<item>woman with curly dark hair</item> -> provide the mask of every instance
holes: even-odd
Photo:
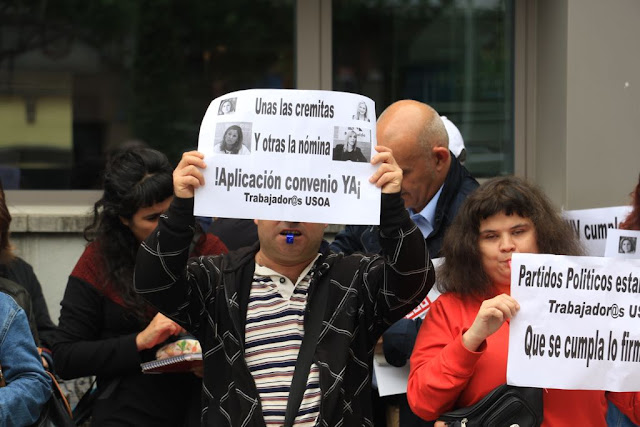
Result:
[[[483,263],[483,256],[480,243],[481,237],[481,224],[491,217],[501,214],[512,217],[515,215],[529,220],[535,232],[538,253],[565,255],[581,255],[583,251],[582,246],[567,223],[555,209],[541,190],[523,180],[515,177],[501,177],[486,183],[472,193],[470,201],[466,202],[454,221],[458,226],[448,229],[447,246],[441,249],[445,262],[438,274],[438,284],[440,292],[451,292],[485,298],[494,292],[494,283],[489,276],[490,272]]]
[[[192,373],[157,375],[146,375],[141,373],[140,363],[154,359],[156,350],[169,339],[183,332],[179,326],[146,303],[134,292],[133,275],[136,253],[140,243],[155,229],[158,219],[168,207],[173,197],[172,167],[163,153],[147,148],[135,148],[116,153],[110,160],[104,175],[104,191],[101,199],[95,204],[93,221],[84,232],[89,243],[70,275],[61,306],[58,339],[54,347],[54,359],[58,373],[64,378],[96,376],[99,396],[93,406],[92,425],[180,426],[185,424],[189,408],[199,416],[198,405],[201,380]],[[212,234],[200,234],[191,255],[216,254],[226,252],[224,244]]]
[[[412,355],[407,395],[412,410],[425,420],[434,420],[447,411],[473,405],[506,380],[509,328],[509,321],[520,308],[519,302],[510,296],[511,260],[512,253],[543,253],[561,255],[581,255],[582,248],[570,226],[553,208],[546,196],[536,187],[517,177],[500,177],[486,182],[468,196],[446,234],[441,252],[446,260],[438,271],[439,290],[444,292],[431,306],[421,327]],[[640,393],[616,393],[593,390],[562,390],[546,389],[542,394],[544,415],[543,426],[562,426],[573,425],[606,426],[607,398],[619,405],[624,412],[640,421]]]

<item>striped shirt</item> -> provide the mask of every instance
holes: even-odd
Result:
[[[314,259],[305,269],[297,280],[295,285],[286,277],[268,268],[256,264],[247,312],[245,339],[245,358],[256,384],[259,394],[266,426],[283,426],[287,402],[296,362],[304,334],[304,317],[309,284],[312,276],[309,272],[314,264]],[[314,426],[318,417],[321,398],[318,366],[313,362],[310,371],[306,389],[295,422],[297,426]]]

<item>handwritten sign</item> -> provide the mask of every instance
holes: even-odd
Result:
[[[520,303],[521,309],[511,321],[507,370],[507,382],[515,385],[565,389],[628,391],[640,391],[640,377],[638,369],[640,361],[640,330],[637,326],[640,319],[640,260],[597,257],[578,257],[532,254],[514,254],[512,258],[511,295]]]
[[[339,92],[296,90],[262,90],[256,89],[230,93],[211,102],[201,125],[198,148],[206,156],[205,185],[196,191],[194,213],[201,216],[298,221],[347,224],[379,224],[380,208],[380,189],[367,181],[377,168],[369,163],[376,145],[375,106],[372,100],[360,95]]]

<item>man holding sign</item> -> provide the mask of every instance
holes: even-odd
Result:
[[[322,239],[326,224],[267,220],[257,220],[259,244],[233,252],[223,257],[203,257],[186,262],[193,231],[193,198],[195,189],[204,186],[205,156],[198,152],[185,153],[174,173],[174,201],[154,232],[143,244],[138,254],[135,279],[136,288],[145,298],[196,336],[202,344],[204,357],[203,406],[202,425],[221,426],[341,425],[350,426],[371,424],[371,368],[373,347],[386,327],[402,317],[423,299],[434,282],[434,275],[422,235],[407,214],[400,195],[402,173],[389,149],[377,146],[371,164],[379,166],[369,181],[381,190],[380,238],[384,256],[374,256],[334,254]],[[209,162],[217,162],[215,155]]]

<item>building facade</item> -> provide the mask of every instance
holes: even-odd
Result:
[[[68,0],[38,11],[23,9],[25,2],[9,2],[0,12],[0,171],[14,218],[13,239],[21,255],[35,266],[55,319],[68,275],[84,246],[81,233],[89,208],[99,195],[100,173],[110,152],[130,140],[143,141],[177,161],[181,152],[196,147],[199,124],[211,99],[234,90],[257,87],[338,90],[360,93],[375,100],[377,114],[396,99],[410,98],[427,102],[457,125],[465,139],[468,168],[479,178],[510,174],[522,175],[540,184],[559,207],[575,209],[623,205],[637,180],[640,146],[640,57],[635,54],[640,37],[640,3],[636,0],[454,0],[288,0],[217,2],[140,1],[80,2]]]

